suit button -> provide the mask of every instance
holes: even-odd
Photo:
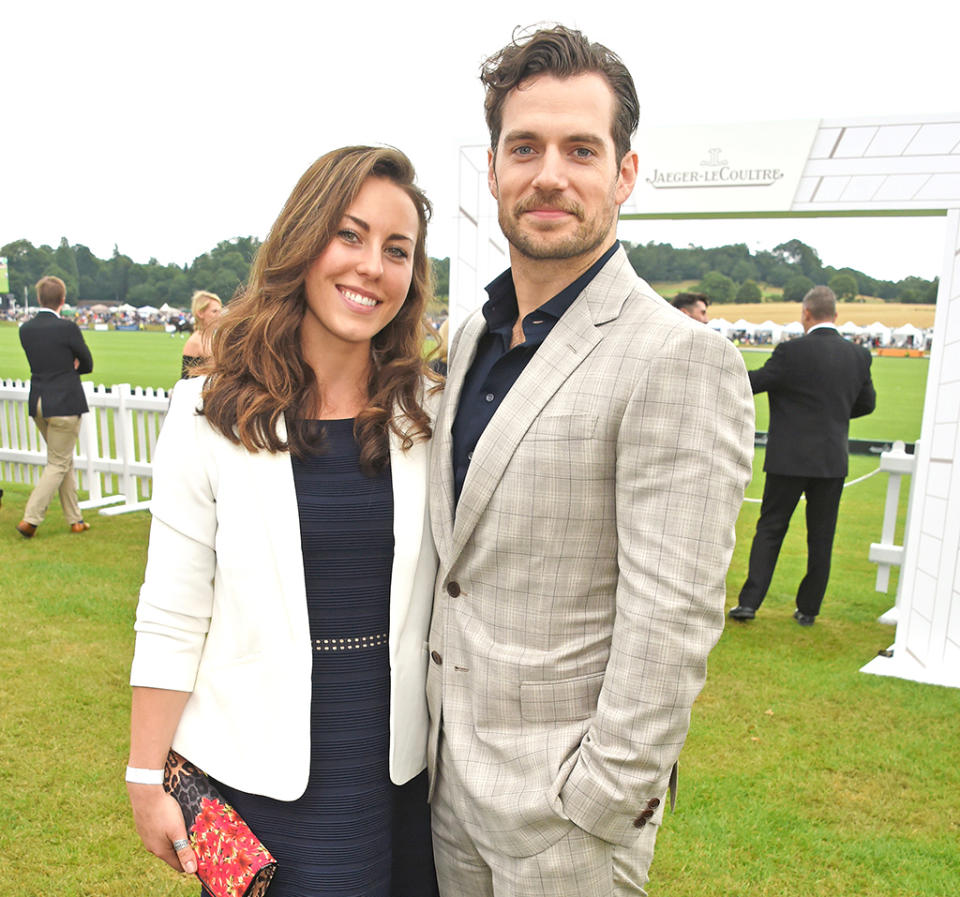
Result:
[[[436,651],[431,651],[431,658],[436,665],[442,665],[442,656]]]
[[[461,593],[461,588],[458,583],[454,581],[451,581],[447,583],[446,589],[449,596],[454,598],[458,597]]]
[[[644,810],[640,813],[640,817],[644,819],[648,819],[653,816],[654,812],[653,810],[648,808]]]
[[[636,828],[641,828],[645,826],[647,820],[641,816],[638,816],[633,822],[633,826]]]
[[[649,801],[647,806],[652,809],[656,809],[660,804],[660,799],[654,798]]]

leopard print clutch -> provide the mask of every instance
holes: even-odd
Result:
[[[171,749],[164,770],[164,789],[178,801],[183,813],[190,843],[198,861],[197,876],[208,892],[215,897],[264,897],[277,868],[276,860],[245,823],[213,786],[205,773]]]

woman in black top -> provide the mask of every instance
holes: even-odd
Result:
[[[183,348],[181,379],[193,376],[193,371],[212,355],[212,337],[214,326],[222,309],[222,304],[218,294],[199,290],[194,292],[191,301],[191,311],[194,322],[194,331],[186,341]]]

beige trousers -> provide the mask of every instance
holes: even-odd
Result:
[[[576,827],[541,853],[528,857],[512,857],[477,843],[458,819],[448,792],[450,786],[443,774],[443,739],[441,735],[441,754],[436,785],[432,802],[432,826],[434,850],[440,897],[629,897],[645,897],[648,872],[653,856],[658,825],[650,823],[641,830],[635,843],[628,847],[610,844]]]
[[[74,450],[81,426],[81,415],[43,417],[41,400],[38,400],[35,422],[47,445],[47,463],[39,481],[28,499],[23,519],[29,524],[40,525],[43,521],[48,507],[55,493],[59,492],[59,498],[66,522],[71,525],[83,520],[77,497],[77,483],[73,466]]]

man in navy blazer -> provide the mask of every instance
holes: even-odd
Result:
[[[812,626],[819,612],[828,582],[833,542],[843,484],[848,471],[848,434],[850,418],[867,415],[875,409],[876,397],[870,374],[871,358],[869,351],[842,338],[835,325],[837,315],[835,294],[826,286],[817,286],[803,298],[801,320],[806,336],[779,344],[762,368],[749,372],[753,393],[768,392],[770,420],[764,467],[766,478],[760,515],[750,554],[747,580],[741,589],[738,604],[728,613],[733,620],[752,620],[767,592],[790,519],[801,495],[805,493],[808,557],[806,574],[798,589],[794,619],[802,626]]]
[[[77,486],[73,466],[74,447],[79,434],[82,414],[89,410],[79,376],[91,372],[93,367],[92,356],[76,323],[59,317],[67,295],[64,282],[56,277],[48,276],[41,279],[36,285],[39,310],[35,317],[21,326],[19,333],[31,370],[29,410],[47,445],[47,464],[39,481],[28,500],[23,518],[15,527],[26,538],[32,537],[43,520],[53,495],[58,491],[63,512],[72,532],[79,533],[90,528],[82,517],[77,498]]]

